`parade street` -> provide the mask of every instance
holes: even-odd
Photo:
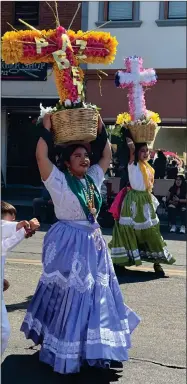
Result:
[[[186,360],[186,326],[185,315],[186,299],[185,279],[186,247],[185,236],[163,234],[167,240],[169,249],[176,259],[175,265],[163,267],[169,278],[155,279],[151,264],[145,264],[141,267],[132,270],[123,277],[119,278],[120,286],[124,295],[125,301],[141,318],[141,324],[132,335],[132,347],[129,361],[124,363],[123,369],[112,369],[108,371],[95,371],[91,369],[82,371],[79,375],[64,376],[54,373],[50,367],[39,362],[38,353],[40,347],[35,347],[31,341],[27,341],[19,330],[27,307],[37,285],[41,272],[41,257],[42,241],[45,231],[40,231],[33,238],[26,240],[8,255],[5,271],[5,278],[9,280],[11,286],[5,294],[5,300],[11,325],[11,335],[8,347],[3,357],[2,368],[2,384],[55,384],[59,383],[102,384],[108,383],[131,384],[183,384],[187,381],[185,368]],[[105,237],[107,243],[110,238],[109,233]]]

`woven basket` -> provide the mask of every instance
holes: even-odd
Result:
[[[148,123],[147,125],[139,124],[131,125],[127,125],[126,128],[128,128],[132,136],[134,142],[137,143],[143,143],[145,142],[149,144],[153,142],[155,138],[157,131],[157,126],[156,124]]]
[[[54,136],[54,140],[55,144],[61,144],[66,143],[72,141],[79,141],[90,142],[96,139],[97,135],[98,123],[98,113],[96,110],[89,108],[77,108],[75,109],[68,109],[56,112],[52,115],[52,127]]]

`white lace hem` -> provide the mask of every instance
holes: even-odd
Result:
[[[72,287],[76,289],[79,293],[84,293],[88,290],[92,289],[92,287],[96,284],[101,285],[105,288],[109,286],[110,279],[111,280],[115,280],[117,279],[115,275],[104,274],[100,272],[97,273],[96,278],[95,280],[90,272],[87,276],[84,278],[86,279],[81,279],[78,273],[73,273],[71,272],[68,278],[65,278],[58,270],[51,273],[49,273],[43,272],[41,276],[40,281],[44,284],[48,285],[49,284],[57,284],[60,288],[64,290],[68,289]]]
[[[44,339],[42,345],[44,349],[48,349],[56,355],[62,358],[76,358],[79,354],[81,350],[86,348],[86,346],[100,344],[115,348],[122,347],[127,347],[126,335],[130,335],[129,325],[127,318],[121,321],[121,331],[113,331],[108,328],[98,328],[92,329],[88,328],[87,333],[86,340],[69,342],[61,341],[57,338],[49,333],[47,326],[42,326],[41,322],[37,319],[33,319],[32,315],[29,311],[25,316],[24,323],[27,323],[29,330],[34,330],[39,336],[43,333]]]

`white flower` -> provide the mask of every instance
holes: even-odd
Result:
[[[53,108],[52,107],[48,107],[44,108],[40,102],[40,118],[42,118],[46,115],[45,114],[53,112]]]
[[[72,103],[71,104],[71,100],[67,99],[64,101],[65,108],[66,107],[71,107]]]

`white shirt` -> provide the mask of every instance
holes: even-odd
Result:
[[[2,245],[1,249],[2,261],[2,278],[4,278],[4,269],[5,259],[8,251],[12,249],[17,245],[24,239],[25,235],[25,229],[23,228],[19,229],[21,230],[16,231],[17,222],[12,222],[4,220],[1,220],[1,239]]]
[[[23,240],[25,236],[25,229],[23,228],[19,229],[21,230],[16,231],[17,222],[12,222],[4,220],[1,220],[1,232],[2,246],[1,253],[2,251],[2,256],[6,256],[7,252],[11,250],[13,248]]]
[[[53,165],[53,168],[51,173],[47,180],[43,182],[46,188],[49,192],[51,196],[54,206],[55,214],[58,220],[69,220],[86,221],[87,219],[78,199],[74,193],[71,190],[67,183],[64,173],[60,171],[57,167]],[[93,180],[100,193],[101,191],[101,187],[104,180],[104,173],[102,169],[99,165],[95,165],[90,167],[87,173]],[[84,178],[80,182],[85,183]]]
[[[128,165],[128,169],[129,181],[132,189],[139,191],[145,191],[146,189],[146,188],[143,177],[142,173],[140,169],[139,164],[135,165],[133,163]]]

